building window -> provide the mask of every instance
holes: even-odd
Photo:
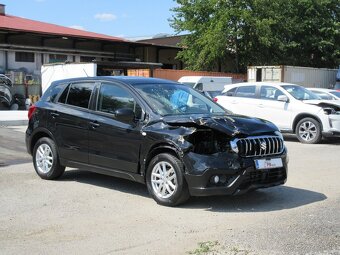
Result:
[[[67,61],[67,55],[55,54],[49,54],[49,63],[54,63],[63,62]]]
[[[80,56],[80,62],[92,62],[96,60],[96,57],[82,56]]]
[[[15,52],[15,61],[18,62],[35,62],[35,57],[34,53],[28,52]]]

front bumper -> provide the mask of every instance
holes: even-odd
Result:
[[[330,114],[332,115],[328,115],[329,125],[329,129],[322,132],[322,135],[325,137],[340,137],[340,114]]]
[[[265,188],[284,184],[287,179],[287,160],[288,162],[286,151],[282,153],[283,154],[264,157],[243,158],[234,153],[221,153],[210,155],[201,155],[190,153],[184,156],[184,162],[186,169],[185,177],[188,184],[190,194],[193,196],[228,195],[242,194],[254,189]],[[256,169],[254,159],[263,159],[265,158],[281,158],[283,163],[283,167],[263,170]],[[222,183],[215,184],[211,182],[211,177],[217,175],[225,179],[226,181]]]

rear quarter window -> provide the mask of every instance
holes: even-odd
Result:
[[[83,108],[88,108],[89,103],[92,92],[94,87],[94,83],[75,83],[67,86],[68,87],[64,90],[59,99],[58,102]]]
[[[66,86],[66,84],[58,84],[56,85],[52,84],[49,89],[46,90],[41,99],[43,101],[50,102],[54,102],[56,98],[59,94]]]
[[[236,88],[233,88],[222,94],[225,96],[234,96],[235,94],[235,92],[238,87],[234,87]]]

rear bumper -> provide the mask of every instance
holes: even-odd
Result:
[[[25,139],[26,149],[29,154],[32,155],[31,146],[31,135],[29,130],[27,128],[25,135]]]
[[[185,177],[189,187],[189,191],[192,196],[230,195],[236,195],[245,193],[251,190],[270,187],[284,184],[287,179],[287,156],[285,151],[283,154],[266,158],[281,158],[283,163],[283,167],[262,170],[256,169],[254,159],[260,159],[258,158],[242,158],[238,157],[239,164],[231,160],[229,165],[225,163],[223,168],[218,168],[219,162],[215,167],[211,166],[213,161],[205,161],[205,166],[209,166],[203,173],[199,174],[198,172],[192,173],[186,173]],[[215,184],[210,180],[216,175],[226,180],[227,181]],[[217,160],[221,160],[217,155]],[[211,157],[216,157],[216,155],[212,155]]]

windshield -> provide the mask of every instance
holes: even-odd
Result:
[[[322,99],[329,100],[333,100],[333,96],[330,94],[326,94],[328,93],[320,91],[316,91],[310,90],[317,95]]]
[[[308,90],[303,87],[296,85],[283,85],[282,87],[296,99],[301,100],[320,100],[321,98],[312,92]]]
[[[183,84],[192,88],[194,87],[196,83],[190,82],[180,82]]]
[[[139,84],[134,86],[135,88],[154,111],[163,116],[168,115],[190,114],[225,113],[227,112],[224,109],[195,90],[183,85],[169,84]]]
[[[334,95],[339,98],[340,98],[340,92],[336,91],[331,91],[330,93]]]

